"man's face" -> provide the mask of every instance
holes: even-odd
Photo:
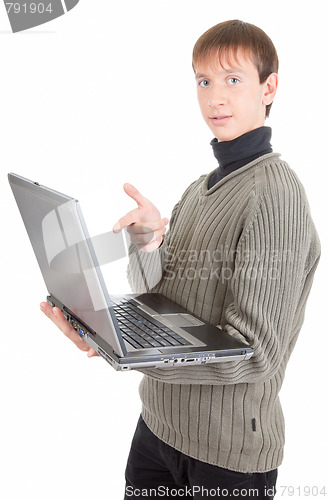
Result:
[[[222,66],[215,57],[203,62],[198,63],[195,68],[198,100],[202,114],[208,126],[219,141],[227,141],[235,139],[241,135],[264,125],[267,100],[266,95],[267,83],[260,84],[258,71],[252,60],[244,52],[238,51],[235,58],[231,58],[230,64],[226,59],[222,59]]]

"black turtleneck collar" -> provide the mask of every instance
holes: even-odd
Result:
[[[210,142],[215,157],[219,163],[218,167],[211,177],[208,184],[208,190],[212,187],[224,177],[241,167],[263,155],[272,152],[271,141],[271,128],[269,127],[263,126],[244,134],[231,141],[224,141],[220,142],[215,138]]]

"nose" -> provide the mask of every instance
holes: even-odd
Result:
[[[226,104],[226,97],[223,89],[213,89],[209,96],[208,97],[208,106],[214,109],[225,104]]]

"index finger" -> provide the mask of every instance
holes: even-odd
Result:
[[[137,202],[138,206],[144,206],[148,204],[149,204],[149,200],[142,195],[134,186],[126,182],[123,186],[125,193]]]

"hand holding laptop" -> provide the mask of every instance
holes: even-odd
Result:
[[[87,352],[88,357],[99,356],[97,352],[88,345],[66,319],[60,309],[56,307],[51,307],[51,305],[46,302],[41,302],[40,307],[41,311],[49,318],[52,320],[52,321],[64,334],[67,337],[82,351]]]
[[[128,231],[130,235],[131,242],[135,244],[139,250],[140,249],[146,252],[151,252],[160,246],[162,242],[164,233],[166,232],[166,226],[169,221],[167,218],[162,218],[158,209],[133,186],[131,184],[125,183],[123,187],[126,194],[137,202],[138,207],[128,213],[116,222],[113,228],[113,232],[117,233],[125,227],[128,227]]]

